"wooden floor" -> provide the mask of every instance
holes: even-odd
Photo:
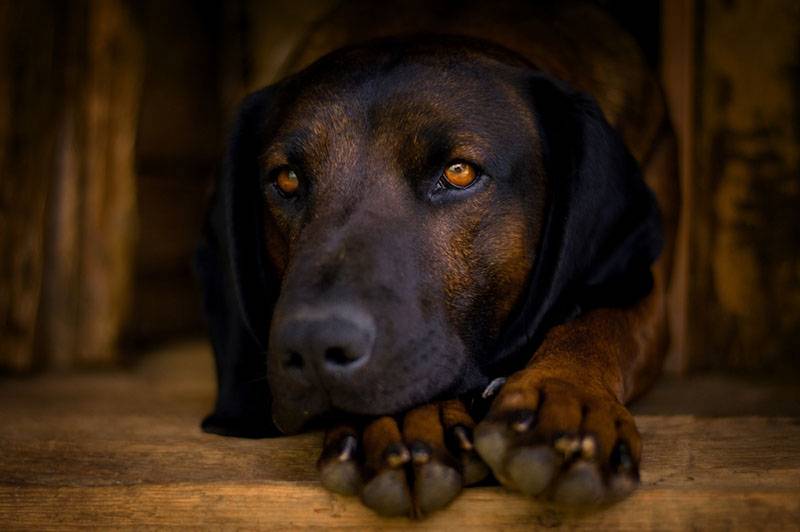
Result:
[[[447,509],[417,524],[405,519],[379,519],[353,499],[328,494],[318,486],[314,466],[320,439],[319,433],[271,440],[242,440],[203,434],[197,425],[210,407],[214,393],[211,357],[203,343],[185,343],[151,354],[133,369],[0,380],[0,529],[40,529],[73,527],[182,528],[332,528],[504,529],[560,526],[583,529],[771,529],[800,530],[800,393],[797,384],[753,381],[721,376],[694,377],[685,381],[665,380],[634,408],[645,445],[641,488],[630,498],[614,506],[582,513],[537,502],[491,487],[469,489]]]

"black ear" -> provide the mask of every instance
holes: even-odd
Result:
[[[542,74],[534,74],[532,80],[532,100],[538,123],[548,193],[546,218],[528,293],[522,307],[501,341],[498,361],[518,363],[517,358],[530,357],[530,346],[537,347],[548,329],[592,308],[626,306],[645,296],[652,288],[651,266],[658,256],[663,244],[658,207],[654,194],[644,182],[637,163],[625,146],[621,137],[606,120],[594,99]]]
[[[267,337],[271,313],[277,294],[277,281],[264,254],[261,206],[260,174],[258,159],[263,128],[270,108],[271,92],[269,88],[250,95],[241,106],[228,145],[223,170],[219,178],[206,223],[203,240],[196,254],[195,265],[204,293],[204,303],[215,357],[219,390],[214,412],[203,421],[202,428],[208,432],[247,437],[259,437],[278,434],[271,420],[271,397],[266,377],[266,355]]]

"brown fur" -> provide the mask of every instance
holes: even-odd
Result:
[[[485,3],[477,2],[440,12],[427,1],[382,4],[381,10],[388,15],[375,18],[371,9],[358,2],[344,3],[314,29],[287,64],[285,72],[295,71],[329,51],[350,43],[383,36],[420,31],[460,34],[485,38],[521,53],[543,69],[591,94],[597,99],[607,118],[621,133],[628,147],[643,169],[644,177],[656,194],[663,217],[667,244],[654,270],[657,281],[652,296],[630,310],[610,314],[604,311],[587,323],[574,324],[591,337],[609,335],[604,322],[608,321],[619,338],[619,343],[633,348],[624,350],[626,359],[612,363],[618,374],[605,376],[602,380],[613,380],[618,399],[626,401],[646,389],[658,372],[667,347],[668,336],[665,301],[671,270],[679,204],[677,169],[677,150],[658,83],[647,67],[635,43],[607,16],[594,8],[577,3],[565,2],[561,9],[539,9],[520,2]],[[503,258],[500,269],[493,276],[502,287],[497,293],[506,295],[494,310],[491,329],[496,330],[514,307],[524,281],[534,259],[520,245],[519,236],[531,222],[509,212],[503,234],[497,235],[487,252]],[[457,299],[470,279],[466,271],[477,263],[474,246],[467,231],[447,240],[443,254],[448,260],[450,308],[462,313],[467,305]],[[443,225],[429,229],[433,235],[453,235],[444,220]],[[474,223],[481,217],[477,211]]]
[[[550,330],[527,367],[510,376],[482,426],[496,422],[518,412],[537,411],[536,435],[546,441],[561,433],[592,434],[597,440],[599,464],[608,463],[618,442],[625,442],[636,465],[643,449],[632,417],[622,405],[643,392],[657,376],[668,343],[668,331],[665,294],[669,284],[679,203],[675,144],[657,82],[645,66],[637,47],[609,18],[592,8],[571,4],[560,10],[542,9],[538,16],[521,16],[535,9],[520,3],[472,3],[442,12],[424,2],[408,6],[390,4],[381,8],[396,15],[376,17],[357,3],[345,4],[315,28],[287,66],[286,72],[296,71],[324,53],[353,42],[411,31],[466,34],[491,40],[521,53],[542,69],[594,96],[641,166],[647,182],[655,192],[662,210],[667,244],[653,270],[655,282],[651,295],[625,309],[597,309]],[[455,322],[472,312],[486,313],[485,329],[473,333],[495,336],[518,303],[536,257],[532,255],[542,222],[510,208],[488,238],[474,238],[488,207],[475,198],[457,221],[443,216],[426,229],[437,246],[432,267],[444,272],[447,310]],[[385,450],[391,445],[423,441],[443,449],[442,425],[452,428],[447,412],[465,412],[462,407],[431,405],[408,412],[402,433],[393,420],[384,417],[367,426],[363,443],[372,477],[385,467]],[[488,286],[473,287],[472,268],[490,268]],[[500,464],[485,456],[499,480],[510,487],[517,486]],[[474,294],[498,294],[492,309],[476,307]],[[282,243],[272,239],[270,256],[280,255]],[[471,429],[474,424],[468,415],[457,424]],[[542,191],[532,191],[531,198],[544,198]]]

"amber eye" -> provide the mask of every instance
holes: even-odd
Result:
[[[467,162],[455,162],[446,167],[444,172],[444,176],[448,183],[459,188],[465,188],[471,185],[477,178],[477,173],[475,168]]]
[[[280,170],[275,180],[275,184],[281,193],[288,196],[295,194],[299,187],[299,180],[295,171],[287,168]]]

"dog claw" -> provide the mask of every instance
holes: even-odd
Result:
[[[432,452],[430,447],[424,443],[418,441],[410,444],[410,452],[412,461],[416,465],[421,465],[429,462],[431,459]]]
[[[463,451],[471,451],[475,448],[470,438],[467,427],[459,426],[454,427],[452,431],[459,448]]]
[[[411,460],[411,455],[408,449],[401,443],[394,443],[387,448],[384,455],[384,461],[389,468],[396,469],[407,463]]]
[[[341,440],[340,445],[340,451],[336,458],[340,462],[344,462],[353,459],[358,446],[357,440],[355,436],[351,434],[348,434]]]
[[[516,414],[514,421],[511,422],[511,427],[515,432],[519,433],[523,433],[528,431],[534,423],[535,419],[535,413],[531,411],[522,411]]]
[[[609,482],[609,498],[612,500],[619,500],[628,496],[631,492],[635,490],[639,483],[639,471],[631,455],[630,450],[626,442],[622,441],[616,445],[612,451],[610,459],[611,476]]]
[[[581,457],[586,460],[593,460],[597,453],[597,442],[594,437],[590,436],[585,436],[580,443],[580,449]]]
[[[556,450],[563,455],[565,460],[569,459],[581,450],[581,442],[576,436],[562,436],[557,438],[553,445]]]
[[[620,441],[614,448],[611,453],[610,462],[613,473],[624,474],[632,474],[637,469],[631,456],[630,450],[627,444],[623,441]]]

